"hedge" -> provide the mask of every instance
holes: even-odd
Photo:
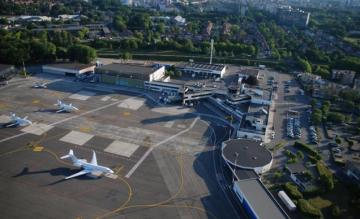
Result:
[[[297,148],[301,149],[308,153],[310,155],[314,157],[318,160],[321,160],[321,157],[317,151],[316,151],[310,146],[306,144],[296,141],[294,144],[294,147]]]
[[[299,199],[298,202],[298,207],[301,212],[307,216],[318,218],[322,218],[323,217],[321,211],[310,204],[307,200],[303,199]]]
[[[294,199],[298,199],[303,198],[303,197],[302,193],[298,190],[298,187],[294,184],[289,182],[285,184],[284,189],[287,194]]]
[[[332,190],[334,187],[334,181],[332,172],[327,168],[323,162],[317,162],[316,166],[319,173],[321,182],[325,185],[328,190]]]

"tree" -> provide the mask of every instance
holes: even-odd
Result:
[[[307,60],[303,59],[302,60],[299,56],[298,58],[298,63],[300,67],[302,70],[303,71],[309,73],[313,72],[312,71],[311,65],[310,64]]]
[[[157,31],[162,34],[165,33],[165,27],[164,23],[159,23],[159,25],[157,27]]]
[[[310,104],[313,110],[316,108],[317,104],[317,103],[316,99],[311,99]]]
[[[189,39],[186,39],[184,45],[184,50],[188,52],[193,52],[194,48],[193,42]]]
[[[344,122],[345,120],[345,116],[343,114],[335,112],[329,112],[327,118],[327,120],[336,124],[340,124]]]
[[[71,61],[74,61],[82,63],[89,63],[95,59],[96,57],[96,50],[91,47],[84,45],[80,44],[76,44],[72,46],[71,46],[68,51],[68,56]]]
[[[117,15],[117,17],[116,15],[113,19],[113,24],[116,30],[120,31],[124,31],[127,27],[126,22],[122,16]]]
[[[128,52],[126,52],[122,54],[121,57],[121,58],[125,60],[129,60],[132,59],[132,54]]]
[[[89,29],[88,28],[85,28],[81,29],[80,32],[79,30],[77,34],[78,34],[79,39],[84,39],[87,34],[89,33]]]
[[[55,61],[56,59],[56,47],[53,43],[49,42],[42,42],[38,40],[32,40],[30,44],[31,49],[30,50],[30,54],[32,61],[37,62],[44,62]]]
[[[316,125],[320,125],[322,120],[322,111],[318,109],[316,109],[312,112],[311,117],[311,119],[314,124]]]

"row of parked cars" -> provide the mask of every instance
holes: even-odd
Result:
[[[317,132],[314,126],[310,126],[309,128],[310,132],[310,142],[314,144],[318,144],[318,137]]]
[[[291,138],[297,138],[297,139],[301,138],[301,130],[300,119],[296,117],[297,118],[289,117],[287,121],[287,136]]]

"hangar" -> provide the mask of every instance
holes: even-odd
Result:
[[[145,82],[156,81],[162,79],[165,75],[165,66],[160,67],[156,67],[137,64],[133,64],[113,63],[114,64],[104,65],[96,68],[95,73],[100,82],[109,84],[140,88],[145,88]]]
[[[55,63],[57,64],[53,64],[43,65],[42,68],[43,73],[47,73],[54,74],[69,76],[75,76],[79,77],[81,74],[91,72],[89,73],[93,73],[95,68],[95,64],[90,64],[72,63]]]

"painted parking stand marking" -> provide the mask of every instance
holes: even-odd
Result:
[[[128,98],[118,105],[118,107],[123,108],[134,110],[138,110],[140,107],[144,105],[145,100],[143,99],[132,98]]]
[[[41,135],[53,128],[53,126],[41,123],[34,123],[20,130],[23,132],[32,134],[37,135]]]
[[[85,112],[78,115],[71,116],[71,117],[60,120],[49,125],[50,126],[54,126],[68,121],[74,119],[81,117],[85,115],[105,109],[112,106],[116,105],[120,103],[120,101],[116,102],[102,106],[98,108],[88,111]],[[12,139],[23,136],[23,135],[28,134],[24,132],[22,133],[8,137],[9,138],[2,139],[1,138],[0,143],[5,142]]]
[[[101,101],[107,101],[112,98],[109,96],[103,96],[105,97],[101,98]]]
[[[125,142],[118,141],[114,141],[103,151],[107,152],[123,156],[128,157],[128,158],[138,149],[139,145],[129,143]]]
[[[169,128],[171,128],[174,124],[176,122],[172,121],[169,121],[165,123],[164,126],[164,127]]]
[[[178,124],[177,127],[178,128],[182,129],[186,128],[186,125],[182,124]]]
[[[177,137],[187,132],[193,128],[198,120],[199,120],[199,117],[196,117],[190,126],[190,127],[178,133],[167,138],[162,141],[157,143],[157,144],[151,146],[145,153],[138,161],[129,171],[126,175],[125,177],[128,178],[132,177],[131,176],[135,171],[143,162],[150,154],[154,148],[155,148]]]
[[[61,141],[73,144],[80,145],[80,146],[83,145],[93,137],[94,135],[89,134],[76,131],[72,131],[66,135],[59,140]]]
[[[10,116],[6,115],[1,115],[0,118],[0,123],[6,123],[10,122]]]
[[[97,94],[94,92],[84,91],[80,91],[76,93],[71,95],[72,96],[69,96],[70,99],[85,100],[86,100],[95,95]]]

